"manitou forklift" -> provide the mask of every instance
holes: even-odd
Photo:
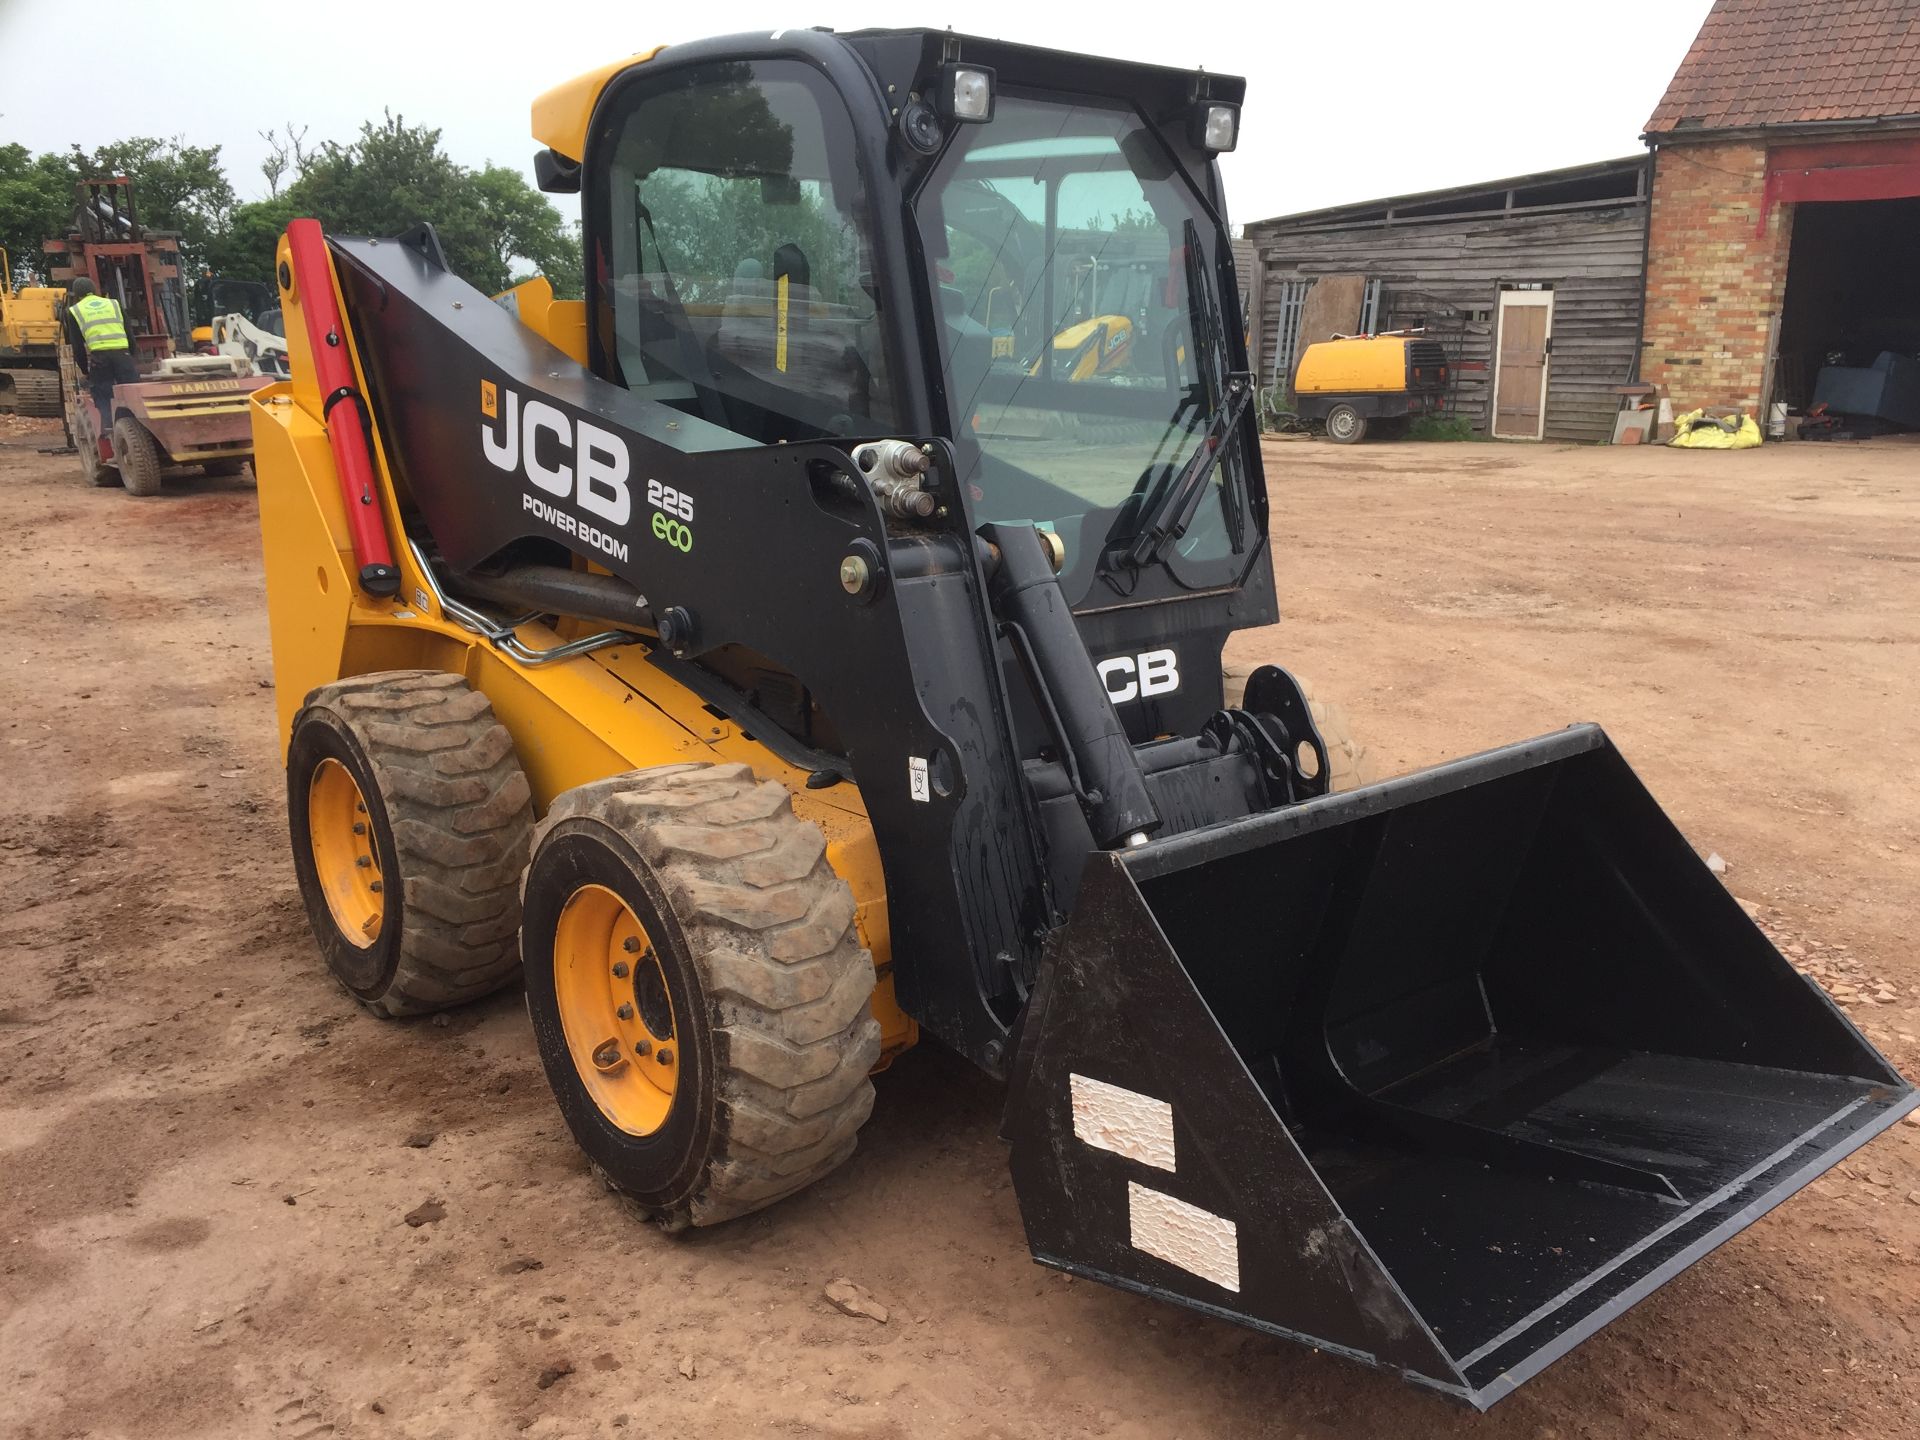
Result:
[[[168,472],[191,465],[208,475],[237,475],[245,469],[251,453],[248,395],[266,383],[244,359],[189,354],[188,314],[176,234],[149,229],[138,220],[130,181],[116,177],[80,181],[72,225],[66,237],[45,241],[52,278],[65,283],[83,277],[120,306],[139,378],[116,387],[111,414],[100,414],[83,372],[82,361],[62,329],[57,336],[58,376],[67,437],[89,482],[101,486],[121,485],[130,496],[160,495]]]
[[[1237,141],[1243,81],[938,33],[786,30],[671,46],[617,61],[534,102],[542,185],[581,197],[585,302],[533,281],[494,301],[451,272],[431,229],[357,240],[296,220],[278,252],[292,378],[253,397],[268,597],[295,866],[319,946],[338,981],[378,1016],[411,1016],[486,994],[519,977],[557,1106],[600,1177],[669,1229],[719,1223],[787,1196],[849,1160],[880,1069],[927,1031],[1004,1083],[1012,1175],[1031,1250],[1041,1262],[1310,1343],[1486,1407],[1901,1117],[1920,1097],[1742,913],[1596,726],[1581,725],[1387,782],[1334,792],[1335,751],[1289,672],[1262,665],[1227,693],[1220,658],[1228,634],[1277,619],[1274,564],[1292,538],[1264,477],[1217,158]],[[996,360],[985,295],[1006,289],[1058,336],[1103,228],[1161,270],[1136,363],[1062,375],[1059,346]],[[1090,422],[1052,429],[1001,419],[1039,410]]]

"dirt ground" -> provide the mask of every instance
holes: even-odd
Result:
[[[997,1131],[998,1089],[931,1045],[893,1067],[854,1161],[810,1193],[741,1224],[676,1240],[637,1222],[589,1178],[547,1095],[517,991],[439,1021],[383,1024],[360,1013],[320,970],[288,857],[251,484],[192,480],[149,502],[85,486],[45,433],[15,424],[0,436],[0,1432],[13,1437],[671,1435],[1242,1437],[1913,1436],[1920,1422],[1920,1127],[1902,1126],[1693,1269],[1484,1418],[1380,1375],[1287,1343],[1039,1269],[1027,1259]],[[1234,641],[1232,658],[1282,658],[1343,698],[1385,773],[1590,718],[1602,722],[1696,843],[1729,861],[1728,883],[1909,1074],[1920,1074],[1920,740],[1920,446],[1775,446],[1751,453],[1270,442],[1284,625]],[[845,1275],[891,1308],[886,1324],[837,1313],[821,1288]]]

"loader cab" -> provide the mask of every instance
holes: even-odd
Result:
[[[1251,382],[1214,157],[1188,122],[1212,98],[1238,103],[1242,82],[929,32],[782,32],[673,46],[601,78],[582,96],[578,166],[547,162],[583,195],[588,352],[595,373],[682,412],[673,432],[687,450],[936,435],[951,443],[973,524],[1031,523],[1064,541],[1063,590],[1097,659],[1116,662],[1113,696],[1134,739],[1190,732],[1220,705],[1218,654],[1229,631],[1276,620],[1255,415],[1238,398]],[[992,77],[987,118],[968,120],[933,102],[961,62]],[[1117,660],[1169,655],[1178,687],[1126,687]],[[1211,455],[1198,495],[1179,494],[1184,476]]]

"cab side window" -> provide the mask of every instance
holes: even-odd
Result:
[[[873,278],[867,206],[844,104],[813,69],[792,60],[719,64],[637,78],[610,120],[611,162],[598,203],[605,241],[593,256],[597,359],[604,372],[636,391],[758,443],[883,432],[894,426],[895,405]]]

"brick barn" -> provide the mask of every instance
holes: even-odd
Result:
[[[1736,406],[1759,416],[1771,400],[1806,407],[1822,365],[1870,366],[1883,353],[1920,358],[1920,0],[1718,0],[1645,129],[1653,164],[1641,376],[1665,387],[1677,406]]]

